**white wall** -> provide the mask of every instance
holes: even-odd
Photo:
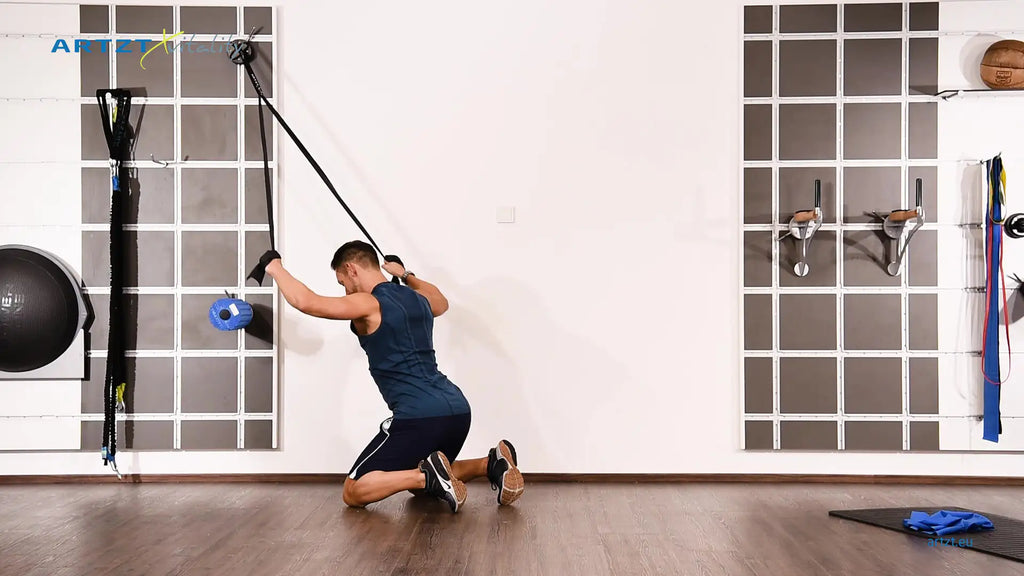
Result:
[[[438,321],[436,344],[442,369],[465,391],[474,407],[474,426],[464,454],[481,455],[502,436],[516,443],[524,472],[697,472],[1017,475],[1024,465],[1016,454],[748,454],[740,451],[739,352],[741,2],[531,1],[506,4],[460,1],[387,3],[284,1],[279,3],[280,108],[385,251],[397,253],[422,277],[437,283],[451,298],[451,311]],[[145,473],[264,472],[345,472],[387,413],[366,371],[366,360],[346,325],[308,318],[287,309],[282,317],[281,450],[273,453],[121,453],[122,471]],[[327,265],[337,244],[361,236],[294,147],[282,140],[280,243],[287,267],[320,293],[340,294]],[[0,474],[105,473],[94,453],[0,453]],[[495,223],[498,206],[515,206],[515,224]]]

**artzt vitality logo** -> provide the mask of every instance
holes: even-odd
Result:
[[[228,37],[221,41],[216,34],[213,40],[203,41],[196,41],[193,33],[189,39],[185,39],[185,32],[179,32],[169,37],[165,29],[162,39],[143,38],[123,39],[75,39],[57,38],[51,49],[51,53],[61,52],[66,53],[131,53],[140,54],[139,64],[145,70],[145,58],[155,50],[162,49],[167,54],[177,51],[184,53],[229,53],[233,50]]]

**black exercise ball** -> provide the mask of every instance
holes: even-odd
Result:
[[[42,252],[19,247],[0,247],[0,370],[8,372],[26,372],[46,366],[60,357],[72,344],[81,325],[82,305],[78,288],[61,266]]]

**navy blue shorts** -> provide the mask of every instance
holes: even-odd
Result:
[[[450,461],[454,461],[460,453],[469,432],[471,420],[471,413],[457,415],[409,419],[388,419],[381,424],[380,431],[361,453],[349,474],[349,478],[356,480],[364,474],[373,471],[395,471],[415,469],[421,461],[434,451],[441,451]]]

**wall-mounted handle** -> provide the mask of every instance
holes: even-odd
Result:
[[[915,208],[914,210],[899,210],[891,212],[888,217],[888,220],[895,222],[902,222],[916,218],[917,218],[919,213]]]
[[[923,193],[923,182],[922,178],[917,178],[915,195],[916,207],[910,210],[893,210],[884,218],[883,229],[887,236],[891,238],[892,243],[890,261],[886,269],[891,276],[895,276],[899,274],[911,240],[916,232],[924,225]],[[910,221],[914,221],[913,225],[905,236],[906,223]]]
[[[821,183],[820,179],[815,179],[815,189],[814,202],[815,208],[821,209]]]

